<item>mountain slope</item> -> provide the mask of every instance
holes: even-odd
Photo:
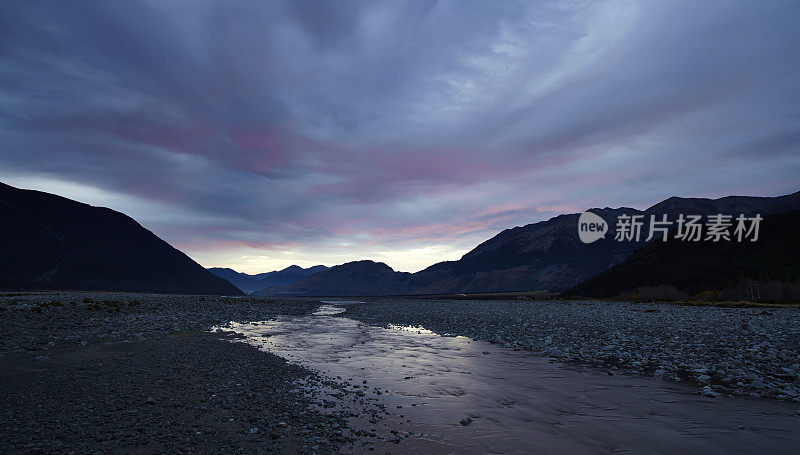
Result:
[[[685,293],[693,295],[699,292],[729,288],[747,280],[790,282],[796,282],[800,276],[800,209],[767,217],[762,222],[759,238],[757,242],[684,242],[676,241],[652,243],[637,251],[629,258],[597,276],[587,280],[565,292],[564,296],[603,297],[614,297],[641,287],[672,286]]]
[[[411,291],[410,280],[413,274],[395,271],[386,264],[372,261],[365,260],[338,265],[307,277],[291,285],[273,287],[254,293],[258,295],[295,295],[318,296],[355,296],[407,294]]]
[[[227,280],[246,293],[262,290],[269,287],[286,285],[294,283],[310,275],[327,269],[327,267],[322,265],[313,266],[305,269],[296,265],[293,265],[281,270],[252,275],[235,271],[229,268],[209,268],[208,270],[217,276]]]
[[[517,291],[541,289],[559,289],[600,272],[626,257],[644,242],[615,242],[611,234],[591,244],[584,244],[579,240],[577,230],[578,213],[559,216],[543,222],[506,230],[476,247],[457,261],[439,263],[415,274],[416,293],[459,293]],[[608,221],[616,220],[618,214],[640,212],[633,209],[606,209],[593,210]],[[614,224],[610,222],[610,231],[614,230]]]
[[[673,222],[680,213],[687,215],[740,214],[752,215],[759,213],[764,216],[800,208],[800,192],[778,197],[764,197],[730,196],[717,199],[672,197],[643,211],[630,208],[616,208],[590,209],[609,223],[609,232],[605,238],[590,244],[584,244],[579,240],[577,226],[579,214],[562,215],[540,222],[505,230],[481,244],[458,260],[438,263],[414,274],[384,273],[372,286],[359,277],[352,277],[359,283],[350,288],[343,276],[333,274],[316,276],[314,281],[302,280],[287,288],[267,289],[268,293],[285,293],[311,295],[323,295],[326,289],[337,293],[329,295],[372,295],[406,293],[415,294],[469,293],[543,290],[562,291],[604,271],[622,261],[644,245],[648,233],[649,215],[667,215]],[[613,239],[619,214],[643,215],[646,222],[639,242],[618,242]]]
[[[719,213],[752,215],[756,213],[767,215],[800,208],[800,192],[778,197],[753,197],[731,196],[718,199],[672,197],[643,211],[630,208],[589,209],[609,222],[609,232],[606,237],[591,244],[584,244],[578,239],[577,224],[579,214],[560,215],[549,220],[507,230],[481,244],[457,261],[439,263],[415,274],[415,293],[451,293],[547,290],[556,291],[567,289],[607,269],[626,258],[643,246],[647,233],[649,216],[667,214],[669,220],[675,220],[678,214],[709,215]],[[630,215],[645,215],[641,242],[618,242],[613,239],[617,216],[624,213]]]
[[[242,295],[241,291],[227,281],[215,276],[181,252],[162,240],[128,216],[107,208],[95,207],[43,192],[19,189],[0,183],[0,261],[0,289],[54,289],[155,292],[230,295]]]

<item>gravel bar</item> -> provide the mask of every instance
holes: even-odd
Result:
[[[350,305],[342,315],[375,325],[420,326],[443,335],[460,335],[516,349],[526,349],[559,361],[594,365],[607,370],[609,374],[634,374],[659,376],[671,381],[686,381],[698,384],[698,391],[710,397],[731,396],[771,397],[800,404],[800,309],[790,307],[734,308],[669,304],[578,301],[496,301],[420,300],[397,298],[372,298],[363,303]]]
[[[234,335],[229,332],[210,333],[209,327],[230,321],[264,321],[279,315],[306,315],[318,306],[317,302],[244,297],[218,297],[133,294],[49,293],[0,293],[0,453],[334,453],[343,450],[358,437],[347,425],[348,414],[321,406],[320,390],[343,387],[293,364],[243,343],[231,342]]]

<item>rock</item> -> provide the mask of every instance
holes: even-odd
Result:
[[[705,383],[710,382],[711,378],[709,375],[704,374],[699,376],[698,375],[697,380],[700,382]]]
[[[763,381],[759,380],[756,380],[750,383],[751,387],[758,389],[763,389],[767,388],[767,386]]]
[[[709,386],[705,386],[702,390],[702,394],[707,397],[714,398],[718,397],[721,395],[720,394],[716,392]]]
[[[466,426],[472,423],[472,419],[468,417],[466,417],[462,419],[458,422],[463,426]]]
[[[548,351],[548,355],[551,357],[557,358],[561,358],[568,357],[566,353],[556,348],[553,348]]]
[[[789,379],[795,379],[798,377],[798,373],[791,369],[790,368],[782,367],[781,370],[783,374],[781,375]]]

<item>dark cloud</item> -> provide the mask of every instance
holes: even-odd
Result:
[[[364,256],[383,257],[405,269],[421,268],[435,253],[419,253],[427,245],[451,256],[495,230],[594,205],[646,205],[671,195],[775,194],[796,190],[798,170],[800,35],[796,34],[797,2],[496,2],[292,1],[280,2],[149,1],[7,2],[0,12],[0,177],[54,185],[69,182],[127,197],[127,210],[170,240],[202,256],[205,262],[234,261],[221,252],[245,248],[291,261],[319,253],[333,262]]]

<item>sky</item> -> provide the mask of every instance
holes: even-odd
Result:
[[[441,260],[453,260],[503,229],[593,207],[647,207],[668,197],[774,196],[800,191],[800,2],[792,1],[393,1],[205,1],[201,0],[0,2],[0,181],[122,211],[205,266],[223,266],[254,274],[292,265],[338,264],[359,259],[380,260],[401,271],[416,271]]]

